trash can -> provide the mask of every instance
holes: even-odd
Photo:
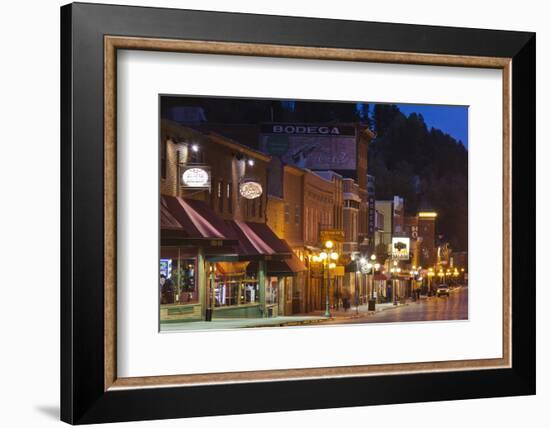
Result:
[[[369,299],[368,302],[368,311],[375,311],[376,300],[374,299]]]

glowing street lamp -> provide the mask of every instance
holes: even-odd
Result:
[[[392,276],[393,284],[392,295],[393,293],[393,305],[397,305],[396,281],[395,278],[396,275],[401,272],[401,270],[398,266],[398,262],[394,260],[390,269],[390,272]]]
[[[325,317],[331,317],[330,308],[329,290],[330,286],[330,269],[335,269],[336,265],[335,261],[337,261],[339,257],[338,253],[330,250],[334,247],[334,243],[328,239],[324,244],[325,249],[330,251],[325,251],[321,252],[320,257],[327,275],[327,281],[325,289]],[[330,260],[334,261],[329,263],[329,259]]]

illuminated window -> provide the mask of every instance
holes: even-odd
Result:
[[[295,211],[294,216],[295,224],[298,225],[300,224],[301,217],[300,206],[295,206]]]
[[[222,194],[223,182],[219,180],[217,188],[218,205],[218,209],[221,214],[223,212],[224,198],[223,199]]]
[[[227,206],[229,214],[230,213],[232,213],[232,183],[227,183],[226,188]]]

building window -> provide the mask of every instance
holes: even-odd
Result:
[[[300,225],[301,217],[300,206],[295,206],[294,220],[296,225]]]
[[[290,221],[290,208],[288,204],[285,204],[284,209],[284,220],[285,224],[288,224]]]
[[[195,143],[192,143],[187,145],[187,157],[188,161],[186,162],[193,164],[197,164],[202,163],[203,157],[203,151],[201,150],[199,145]]]
[[[161,304],[186,304],[198,302],[198,291],[196,287],[195,259],[160,259],[161,291]]]
[[[226,188],[226,192],[227,204],[228,212],[231,213],[233,212],[232,207],[232,183],[227,183]]]
[[[167,141],[163,139],[161,142],[161,166],[160,164],[161,172],[161,176],[164,180],[166,178],[167,164]]]
[[[274,304],[278,303],[278,278],[276,277],[270,277],[266,283],[266,304]]]
[[[219,181],[217,187],[218,208],[218,209],[220,213],[223,213],[223,203],[224,199],[222,195],[223,183],[222,181]]]
[[[256,216],[256,200],[258,199],[252,199],[251,202],[251,209],[252,211],[251,216],[254,217]]]

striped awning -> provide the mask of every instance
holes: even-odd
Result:
[[[264,223],[248,222],[237,220],[230,220],[226,222],[231,228],[234,233],[230,236],[237,241],[237,253],[241,256],[283,256],[283,258],[290,258],[293,254],[291,249],[285,241],[281,239]]]
[[[160,217],[161,235],[187,239],[228,240],[233,239],[228,235],[232,234],[232,230],[228,228],[227,224],[210,209],[207,204],[201,201],[162,195],[160,202]]]
[[[160,202],[161,245],[165,242],[170,242],[169,246],[188,243],[193,245],[199,241],[221,241],[220,246],[211,246],[207,254],[219,258],[249,260],[263,258],[267,260],[276,259],[290,259],[293,254],[292,250],[285,241],[279,238],[265,223],[249,222],[238,220],[224,220],[203,201],[162,195]]]

